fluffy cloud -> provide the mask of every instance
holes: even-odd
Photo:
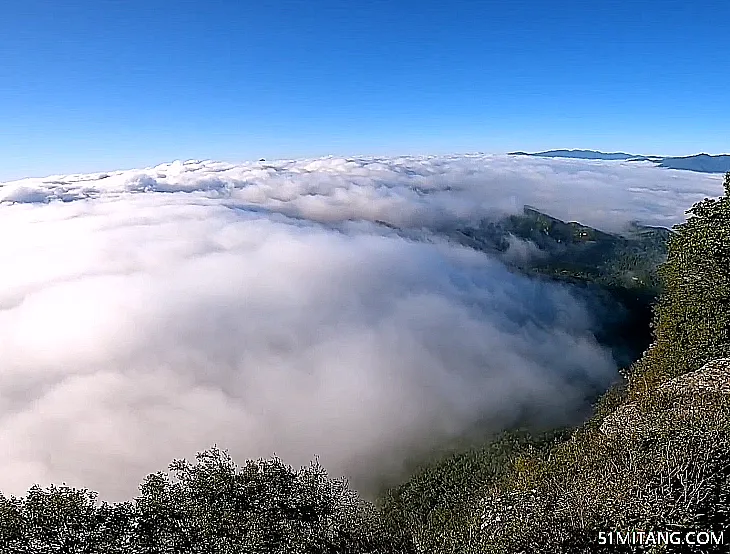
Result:
[[[406,458],[477,425],[496,430],[530,414],[542,421],[565,421],[582,402],[587,388],[605,385],[615,374],[614,362],[586,330],[592,325],[586,308],[567,288],[515,275],[485,255],[422,235],[423,230],[533,204],[560,217],[612,228],[634,219],[653,224],[674,224],[693,201],[721,190],[718,177],[660,169],[638,164],[475,156],[453,157],[293,161],[236,165],[208,162],[176,162],[142,170],[24,180],[0,186],[0,259],[4,260],[0,288],[0,491],[21,494],[33,483],[63,482],[98,490],[105,499],[129,498],[145,474],[216,443],[240,458],[278,455],[296,465],[317,456],[332,473],[346,475],[364,491],[384,475],[397,474]],[[406,237],[390,227],[411,228]]]
[[[6,184],[0,188],[0,202],[39,203],[57,200],[70,201],[145,192],[186,192],[196,196],[220,200],[249,209],[253,208],[323,223],[348,220],[384,221],[399,226],[428,226],[440,222],[482,217],[497,211],[521,210],[524,204],[534,205],[562,219],[575,220],[604,229],[618,229],[628,221],[637,220],[649,225],[670,226],[684,219],[684,210],[698,200],[721,193],[721,177],[717,175],[662,169],[649,162],[607,162],[594,160],[533,158],[520,156],[470,155],[472,156],[324,159],[249,163],[236,165],[217,162],[176,162],[146,169],[86,175],[55,176],[44,179],[29,179]]]

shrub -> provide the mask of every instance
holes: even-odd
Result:
[[[363,502],[344,480],[332,480],[318,463],[296,470],[277,459],[249,461],[242,467],[237,467],[226,452],[215,448],[198,454],[196,464],[177,459],[169,466],[172,476],[162,473],[150,474],[140,486],[140,494],[134,501],[115,505],[97,504],[95,493],[66,487],[32,488],[24,498],[0,498],[0,542],[9,554],[98,553],[172,554],[176,553],[265,554],[328,554],[405,553],[410,551],[410,543],[402,533],[388,534],[373,505]]]
[[[645,390],[666,379],[697,369],[710,360],[730,356],[730,172],[724,178],[725,195],[717,199],[706,199],[696,204],[687,212],[689,216],[686,222],[675,226],[675,231],[669,240],[667,261],[658,269],[663,285],[663,291],[655,307],[653,324],[654,342],[633,369],[631,389]]]

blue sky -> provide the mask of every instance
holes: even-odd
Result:
[[[143,166],[178,158],[250,159],[328,155],[470,152],[499,152],[567,147],[665,154],[718,153],[730,150],[730,65],[727,40],[730,1],[642,1],[487,1],[371,0],[364,2],[279,0],[275,2],[162,0],[3,0],[0,17],[0,181],[25,176]]]

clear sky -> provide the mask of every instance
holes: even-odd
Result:
[[[471,152],[499,152],[567,147],[661,154],[721,153],[729,150],[730,122],[730,0],[717,0],[497,1],[368,0],[361,2],[318,0],[239,1],[231,0],[3,0],[0,10],[0,181],[25,176],[143,166],[180,158],[236,160],[327,155]]]

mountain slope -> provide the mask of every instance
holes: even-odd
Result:
[[[724,173],[730,171],[730,155],[725,154],[717,155],[701,154],[679,157],[667,157],[647,155],[636,155],[619,152],[613,153],[607,153],[591,150],[551,150],[537,153],[511,152],[510,155],[520,155],[538,157],[587,159],[600,160],[645,161],[650,161],[656,163],[658,167],[708,173]]]
[[[565,222],[525,205],[522,214],[511,215],[499,220],[484,220],[474,226],[442,228],[441,232],[453,240],[470,247],[487,252],[501,254],[501,258],[509,265],[527,272],[551,277],[633,289],[647,289],[657,293],[656,267],[663,261],[666,254],[666,242],[671,234],[669,229],[631,224],[622,235],[604,232],[577,222]]]
[[[724,173],[730,171],[730,155],[718,155],[714,156],[703,153],[691,156],[681,157],[670,157],[664,158],[657,164],[661,167],[672,169],[677,169],[709,173]]]
[[[671,233],[668,229],[631,224],[622,235],[609,233],[575,222],[565,222],[526,205],[522,214],[509,215],[501,219],[486,219],[473,226],[446,227],[439,230],[439,234],[463,245],[498,257],[514,271],[543,279],[557,280],[571,286],[573,293],[581,297],[595,315],[598,322],[592,331],[600,343],[612,350],[615,360],[622,366],[629,365],[644,351],[651,339],[649,327],[652,305],[660,291],[656,269],[666,258],[666,246]]]

